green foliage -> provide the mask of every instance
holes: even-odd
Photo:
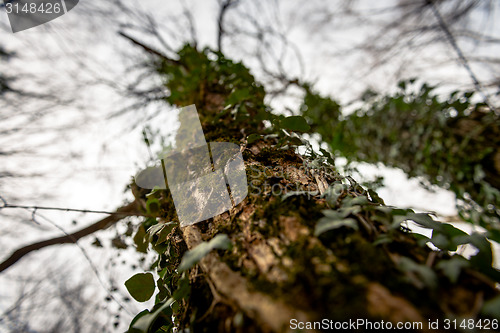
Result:
[[[450,282],[455,283],[457,282],[462,269],[469,267],[470,264],[467,260],[460,256],[455,255],[451,259],[442,261],[438,263],[436,267],[441,270],[442,270],[445,275],[449,278]]]
[[[426,84],[418,85],[415,80],[407,80],[400,83],[396,92],[386,96],[381,96],[373,92],[366,93],[362,99],[363,106],[346,116],[342,114],[341,106],[329,98],[324,98],[313,92],[309,86],[304,87],[306,92],[301,110],[311,125],[311,131],[321,134],[323,140],[328,143],[335,154],[344,156],[350,161],[361,161],[375,164],[381,162],[389,166],[400,168],[410,176],[425,180],[425,185],[437,185],[455,192],[460,215],[464,220],[484,228],[488,231],[487,237],[500,242],[500,119],[495,113],[488,110],[484,104],[472,102],[473,92],[454,92],[442,99],[435,92],[435,87]]]
[[[377,246],[395,242],[401,229],[405,229],[406,221],[412,221],[422,228],[433,230],[431,239],[416,234],[415,239],[420,239],[419,244],[423,247],[427,247],[427,243],[431,243],[442,251],[456,251],[459,245],[471,244],[479,251],[468,260],[456,255],[450,259],[441,261],[436,269],[441,271],[453,283],[457,282],[462,269],[471,267],[496,281],[500,281],[500,273],[492,267],[493,261],[491,244],[485,236],[477,233],[468,234],[450,224],[436,221],[428,214],[422,213],[416,213],[410,209],[399,209],[383,205],[378,199],[378,195],[372,190],[368,192],[369,196],[362,194],[352,195],[349,189],[357,184],[346,185],[339,182],[333,182],[326,191],[324,195],[331,209],[322,211],[324,217],[320,218],[315,227],[314,235],[323,237],[326,232],[334,232],[339,228],[344,227],[356,231],[364,227],[369,233],[374,232],[366,227],[360,214],[372,220],[382,224],[387,232],[378,235],[373,244]],[[414,263],[411,258],[404,257],[400,263],[400,270],[418,275],[430,287],[436,287],[436,279],[428,272],[430,268]]]
[[[285,129],[292,131],[299,132],[306,132],[311,129],[310,128],[310,127],[304,118],[305,117],[299,116],[292,116],[281,119],[279,122],[279,127]]]
[[[199,106],[206,104],[204,100],[206,91],[215,92],[224,97],[225,109],[210,121],[215,121],[227,112],[231,112],[235,125],[243,121],[250,122],[257,122],[267,118],[267,111],[264,106],[263,100],[265,92],[262,86],[257,83],[247,68],[241,63],[234,62],[228,59],[221,53],[206,48],[200,51],[190,45],[185,45],[178,53],[179,59],[176,63],[165,61],[158,63],[153,63],[154,68],[164,79],[170,94],[167,98],[168,104],[183,106],[194,104]],[[200,113],[202,123],[210,119],[202,118],[208,114]],[[249,114],[249,110],[253,110],[253,114]]]
[[[143,224],[141,224],[138,229],[133,239],[136,246],[137,251],[139,252],[146,253],[147,251],[148,243],[144,241],[144,238],[146,234],[146,232],[145,228]]]
[[[183,257],[178,270],[182,272],[191,268],[195,265],[213,249],[218,249],[229,250],[231,247],[231,242],[227,235],[223,234],[219,234],[208,242],[203,242],[197,246],[193,249],[186,252]]]
[[[317,224],[314,233],[316,237],[327,231],[335,229],[342,227],[346,227],[351,228],[358,231],[357,221],[351,218],[342,218],[336,214],[330,213],[334,211],[325,211],[325,217],[320,219]]]
[[[437,276],[433,269],[422,264],[419,264],[407,257],[401,257],[399,261],[399,265],[400,269],[408,273],[412,273],[408,276],[411,278],[418,279],[415,281],[418,284],[420,280],[426,286],[432,289],[436,288],[438,284]]]
[[[354,160],[364,160],[360,157],[379,158],[375,149],[362,152],[362,147],[388,142],[391,147],[383,156],[390,156],[395,161],[398,150],[399,131],[392,133],[392,116],[396,123],[425,117],[415,115],[411,117],[394,108],[410,109],[404,106],[412,99],[393,97],[374,102],[379,97],[373,94],[366,94],[365,99],[371,103],[373,109],[359,110],[351,118],[342,116],[340,104],[312,93],[308,86],[302,110],[305,116],[286,116],[272,114],[264,102],[265,90],[258,84],[245,66],[228,60],[220,53],[206,49],[199,51],[187,44],[178,53],[179,59],[174,62],[168,61],[153,64],[155,69],[164,79],[164,83],[170,93],[166,101],[173,105],[183,106],[193,104],[212,107],[218,110],[199,110],[201,123],[207,129],[207,141],[218,140],[231,141],[245,133],[247,146],[262,140],[267,145],[258,154],[261,161],[279,156],[285,161],[292,147],[305,146],[304,166],[320,175],[326,165],[333,170],[334,158],[328,151],[321,149],[321,154],[315,152],[309,143],[297,134],[309,131],[317,131],[330,143],[335,153],[351,154]],[[400,270],[410,283],[421,288],[435,289],[440,283],[443,277],[456,284],[463,269],[475,268],[500,282],[491,266],[491,247],[483,235],[467,235],[450,225],[439,223],[426,214],[416,214],[411,210],[384,206],[383,201],[373,189],[366,190],[350,177],[342,177],[335,171],[334,179],[323,194],[297,187],[267,205],[268,209],[254,214],[262,214],[262,219],[273,221],[283,214],[275,208],[292,206],[294,201],[314,197],[320,202],[312,213],[302,206],[298,211],[308,217],[306,223],[315,227],[315,234],[321,241],[303,258],[318,258],[335,247],[337,251],[342,251],[341,245],[328,241],[338,235],[348,237],[341,242],[348,252],[353,249],[347,239],[368,237],[359,242],[363,255],[371,256],[393,246],[420,245],[428,254],[427,242],[433,242],[444,254],[462,244],[472,244],[480,251],[469,261],[457,256],[445,257],[434,267],[428,267],[409,253],[401,253],[398,262],[389,267]],[[224,251],[224,258],[232,256],[239,246],[237,238],[230,239],[226,234],[220,234],[190,250],[186,248],[175,214],[168,210],[173,206],[167,191],[157,189],[147,195],[146,210],[151,217],[145,218],[133,238],[139,252],[146,252],[149,247],[157,253],[157,260],[149,267],[156,275],[155,304],[151,310],[144,310],[133,319],[128,332],[173,332],[187,322],[188,306],[200,292],[199,285],[191,284],[196,277],[188,271],[213,249],[228,250],[235,241],[233,251]],[[409,237],[404,223],[410,220],[433,230],[432,240],[415,234]],[[434,108],[433,99],[429,105],[427,99],[432,89],[421,95],[414,102]],[[302,254],[304,248],[300,238],[286,252],[291,256],[299,249]],[[367,125],[361,121],[375,114],[384,121]],[[420,136],[432,144],[436,143],[425,130],[419,129]],[[393,134],[389,141],[376,132],[381,128]],[[475,173],[475,180],[485,180],[479,168]],[[459,97],[456,107],[460,109],[465,97]],[[304,272],[291,273],[291,279],[300,277]],[[154,284],[148,276],[148,294]],[[191,313],[191,323],[201,314]],[[384,257],[379,260],[386,265],[390,259]],[[330,274],[342,274],[336,267]],[[495,196],[495,189],[488,188],[489,194]],[[374,267],[374,274],[380,274],[376,271],[384,268]],[[329,276],[320,281],[333,281]],[[264,119],[272,126],[263,126]],[[430,111],[424,115],[433,119]],[[145,293],[140,299],[152,296]],[[410,121],[406,126],[414,129]],[[365,266],[359,262],[353,266]],[[220,121],[222,130],[217,130]],[[393,112],[383,116],[387,110]],[[401,89],[408,89],[404,84]],[[212,95],[206,96],[208,90]]]
[[[153,276],[151,273],[138,273],[126,281],[125,284],[126,287],[132,297],[139,302],[144,302],[150,299],[154,292],[155,288],[155,284]]]
[[[226,235],[219,235],[209,242],[205,242],[191,251],[185,251],[181,265],[180,250],[174,241],[178,226],[178,222],[158,222],[153,218],[146,218],[144,222],[140,225],[134,237],[134,241],[138,244],[138,250],[146,251],[149,246],[158,253],[158,258],[151,266],[157,273],[156,289],[152,273],[138,273],[124,283],[132,297],[138,301],[143,302],[151,298],[156,290],[155,305],[151,311],[145,310],[139,313],[130,324],[129,332],[137,333],[156,332],[172,332],[173,328],[177,326],[179,317],[184,312],[185,300],[189,298],[191,288],[188,277],[184,271],[191,267],[212,249],[228,248],[228,239]]]
[[[171,298],[165,302],[157,304],[152,311],[145,310],[139,313],[132,321],[128,333],[140,333],[151,332],[151,329],[154,323],[160,315],[161,315],[167,318],[172,315],[172,311],[171,307],[175,300]],[[169,324],[170,325],[164,325],[167,329],[171,329],[173,325]]]
[[[247,137],[247,143],[250,144],[251,144],[262,138],[262,136],[258,134],[252,134]]]
[[[498,296],[493,299],[486,302],[482,309],[482,313],[493,318],[500,320],[500,296]]]

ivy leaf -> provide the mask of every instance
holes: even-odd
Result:
[[[322,217],[318,222],[315,228],[314,235],[317,236],[327,231],[335,229],[342,227],[346,227],[351,228],[358,231],[358,226],[356,220],[351,218],[339,219],[328,217]]]
[[[320,148],[320,151],[330,164],[335,165],[335,161],[332,156],[332,154],[328,151],[322,148]]]
[[[284,201],[290,197],[295,196],[303,195],[314,196],[318,194],[320,192],[316,191],[289,191],[282,196],[282,200]]]
[[[175,222],[168,222],[164,223],[158,223],[150,227],[147,231],[148,240],[151,244],[154,236],[157,235],[156,245],[157,244],[159,244],[165,241],[168,235],[176,224]]]
[[[146,309],[136,315],[132,320],[130,324],[129,329],[127,333],[144,332],[146,332],[133,327],[136,322],[142,317],[148,315],[150,312]]]
[[[448,278],[452,283],[456,283],[462,269],[467,267],[471,264],[467,260],[460,256],[456,255],[449,260],[444,260],[439,262],[436,266],[439,269],[443,271],[444,275],[448,277]]]
[[[161,205],[159,200],[155,198],[149,198],[146,203],[146,209],[148,214],[155,216],[160,212],[160,209]]]
[[[187,276],[183,276],[178,282],[177,287],[172,296],[172,298],[176,300],[180,300],[186,298],[189,294],[191,290],[190,284],[189,283],[189,279]]]
[[[128,291],[133,298],[139,302],[144,302],[150,299],[154,292],[155,288],[155,282],[152,273],[138,273],[126,281],[125,285]]]
[[[171,305],[176,301],[170,297],[166,302],[162,304],[155,310],[151,312],[146,313],[142,312],[134,318],[135,322],[133,321],[131,325],[129,332],[148,332],[150,328],[154,323],[158,316],[163,313],[164,315],[169,316],[172,314]]]
[[[329,186],[325,192],[325,197],[328,204],[333,207],[336,207],[338,198],[343,194],[347,187],[348,186],[340,183],[337,183],[332,186]]]
[[[262,136],[258,134],[253,133],[255,134],[250,134],[247,138],[247,143],[250,144],[251,144],[260,139],[261,139]]]
[[[375,246],[383,244],[385,244],[393,242],[393,238],[391,236],[386,234],[381,234],[383,235],[378,236],[372,244]]]
[[[368,189],[368,192],[373,202],[380,204],[385,205],[385,203],[383,199],[373,190],[372,189]]]
[[[492,252],[491,243],[487,240],[485,236],[477,233],[473,233],[469,235],[456,237],[456,241],[462,244],[470,243],[479,250],[477,254],[473,256],[469,259],[471,263],[477,267],[486,269],[491,267],[493,260],[493,256]]]
[[[402,271],[406,272],[410,272],[415,274],[419,277],[419,281],[421,281],[427,286],[431,288],[435,288],[438,282],[436,274],[432,269],[425,265],[422,265],[417,263],[411,259],[407,257],[401,257],[399,263],[399,267]]]
[[[291,116],[280,120],[279,125],[282,128],[297,132],[306,132],[310,130],[310,126],[307,122],[304,117],[300,116]]]
[[[158,238],[155,244],[159,244],[162,243],[166,241],[168,236],[174,227],[177,223],[173,222],[167,222],[169,223],[165,223],[164,226],[158,234],[157,232]]]
[[[432,241],[427,236],[415,233],[413,234],[412,235],[415,240],[416,240],[419,245],[419,246],[426,247],[428,242]]]
[[[440,230],[442,225],[441,223],[434,220],[428,214],[424,213],[410,213],[405,216],[405,220],[411,220],[413,221],[422,227],[430,229],[439,230]]]
[[[133,239],[137,247],[137,251],[143,253],[147,253],[147,250],[148,244],[145,240],[146,233],[145,228],[143,224],[141,224],[138,229]]]
[[[346,207],[357,205],[365,205],[370,203],[367,197],[363,195],[362,196],[352,197],[345,197],[342,201],[342,205]]]
[[[488,301],[486,301],[481,311],[482,315],[489,316],[496,319],[500,320],[500,296],[498,296]]]
[[[440,226],[439,230],[434,230],[431,241],[434,245],[442,250],[455,251],[457,250],[457,246],[463,244],[464,240],[463,236],[468,236],[468,234],[461,230],[451,225],[452,224],[442,223]]]
[[[193,249],[186,252],[183,257],[178,269],[180,273],[191,268],[195,265],[213,249],[222,249],[226,250],[230,249],[232,244],[229,238],[226,234],[219,234],[208,242],[203,242],[201,243]]]

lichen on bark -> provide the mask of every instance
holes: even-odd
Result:
[[[450,316],[480,317],[480,304],[498,295],[490,278],[473,270],[463,269],[456,283],[451,283],[443,272],[436,268],[439,262],[451,259],[447,251],[433,252],[416,237],[394,221],[410,212],[385,206],[353,180],[340,175],[332,164],[314,152],[303,156],[297,153],[297,135],[279,128],[280,116],[273,114],[264,101],[265,90],[242,64],[230,61],[220,53],[207,50],[199,51],[188,45],[181,50],[175,63],[155,59],[151,62],[170,92],[166,102],[176,106],[196,105],[207,141],[224,141],[239,144],[245,161],[249,190],[247,198],[231,210],[206,221],[182,228],[174,226],[162,242],[157,244],[160,234],[153,235],[150,241],[158,253],[158,259],[153,268],[159,272],[157,304],[161,304],[189,281],[189,291],[172,306],[173,312],[157,319],[151,331],[161,328],[188,327],[195,332],[281,332],[290,330],[290,320],[313,321],[325,318],[337,321],[360,318],[390,321],[422,321]],[[181,274],[176,270],[184,253],[220,233],[228,234],[233,249],[212,251],[187,273]],[[155,219],[147,219],[148,226],[176,220],[175,207],[168,191],[158,190],[146,197],[147,192],[132,186],[136,197],[144,206],[153,196],[162,203]],[[318,221],[325,217],[325,210],[351,223],[317,234]],[[336,183],[342,190],[333,197],[328,191]]]

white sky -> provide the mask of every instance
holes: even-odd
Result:
[[[13,193],[26,200],[17,204],[45,205],[85,209],[112,210],[132,196],[123,190],[131,178],[148,160],[147,149],[142,141],[141,130],[145,123],[137,113],[110,119],[109,114],[128,102],[104,85],[93,85],[92,80],[99,78],[125,85],[134,77],[133,72],[138,60],[129,44],[117,36],[117,18],[97,16],[93,18],[85,16],[84,9],[91,4],[81,0],[79,5],[71,12],[43,26],[15,34],[5,30],[0,32],[0,43],[18,52],[22,59],[12,61],[11,68],[13,72],[31,73],[40,79],[27,82],[26,86],[36,90],[43,86],[45,81],[58,85],[62,95],[74,94],[76,101],[32,126],[42,128],[74,122],[82,126],[56,135],[40,135],[44,139],[49,139],[56,143],[41,150],[41,156],[28,155],[0,162],[15,169],[40,171],[47,173],[42,179],[1,179],[0,190],[6,199]],[[399,58],[372,73],[366,68],[367,61],[362,54],[349,53],[342,56],[335,55],[366,36],[367,31],[353,22],[343,25],[341,17],[334,20],[328,33],[313,34],[305,19],[301,21],[301,12],[295,8],[302,2],[292,1],[280,7],[284,23],[293,22],[288,37],[297,44],[304,58],[306,78],[317,81],[317,86],[323,94],[329,94],[347,103],[369,86],[386,92],[395,85],[394,64],[409,62],[405,72],[399,78],[418,76],[435,82],[439,78],[458,87],[469,85],[470,80],[462,68],[453,64],[437,67],[426,60],[455,59],[452,49],[447,46],[433,48]],[[386,187],[378,191],[387,204],[432,211],[445,215],[455,215],[454,196],[450,192],[439,189],[432,193],[423,189],[416,180],[410,180],[399,170],[362,164],[359,168],[369,178],[380,171],[386,178]],[[36,264],[54,256],[70,263],[76,276],[80,268],[95,287],[95,293],[103,298],[104,294],[81,252],[75,247],[67,245],[32,254],[0,277],[0,313],[10,306],[19,285],[12,281],[16,278],[37,273],[42,267]],[[5,256],[18,246],[60,234],[58,230],[46,223],[46,230],[40,230],[32,226],[14,221],[2,212],[0,219],[1,244],[0,253]],[[186,7],[192,10],[201,45],[215,46],[217,1],[188,1]],[[134,273],[127,267],[109,268],[109,260],[118,252],[95,249],[87,245],[94,240],[93,236],[81,241],[102,273],[104,280],[112,276],[123,290],[123,282]],[[182,9],[176,1],[151,1],[133,2],[150,11],[161,23],[166,24]],[[79,228],[96,220],[100,216],[53,212],[42,213],[68,231],[75,229],[70,221],[77,219]],[[164,106],[164,111],[154,123],[167,133],[173,122],[168,112],[169,106]],[[495,18],[491,23],[478,19],[489,34],[500,37],[500,28]],[[491,56],[498,54],[498,50],[470,44],[460,44],[469,51],[474,50]],[[245,60],[245,56],[236,47],[246,47],[235,42],[226,44],[229,55]],[[278,111],[283,111],[284,105],[297,106],[298,99],[290,99],[272,102]],[[8,144],[26,147],[36,144],[35,137]],[[292,58],[286,61],[292,73],[298,70],[297,62]],[[490,74],[482,68],[474,67],[479,77],[485,77]],[[113,238],[115,231],[102,232],[101,240]],[[359,6],[368,10],[374,2],[360,1]],[[8,21],[5,12],[0,9],[0,25]],[[135,314],[144,306],[132,304],[128,306]],[[139,123],[133,131],[126,127],[132,123]],[[325,3],[321,1],[311,1],[309,5]],[[0,129],[11,124],[0,123]],[[132,263],[135,259],[134,254],[130,253]],[[185,34],[180,28],[176,33]],[[64,157],[81,155],[70,159]],[[174,35],[167,34],[168,40]],[[84,83],[76,87],[76,82]],[[127,323],[125,316],[121,321]]]

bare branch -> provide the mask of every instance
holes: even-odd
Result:
[[[222,40],[223,36],[225,33],[223,21],[224,21],[224,17],[230,7],[237,4],[239,0],[227,0],[223,2],[222,1],[218,17],[218,37],[217,41],[218,51],[222,52]]]
[[[151,54],[155,55],[168,62],[172,64],[178,65],[182,65],[177,60],[173,59],[158,51],[149,46],[148,46],[134,38],[125,33],[126,32],[119,31],[118,34],[132,42],[134,44],[141,47],[142,48],[147,52]]]
[[[438,9],[435,5],[433,0],[426,0],[432,10],[434,15],[438,21],[439,25],[447,37],[448,41],[455,51],[463,67],[465,68],[473,82],[475,88],[482,96],[485,102],[491,110],[498,114],[498,112],[495,107],[491,104],[487,95],[484,91],[478,79],[472,69],[467,59],[458,45],[455,38],[449,29],[446,23],[440,13]],[[470,6],[472,7],[475,3],[471,3]]]
[[[12,255],[0,264],[0,273],[4,271],[13,265],[23,257],[31,252],[53,245],[71,243],[76,243],[79,239],[94,233],[94,232],[105,229],[121,220],[126,216],[136,215],[138,216],[142,215],[137,208],[137,202],[134,201],[117,209],[115,213],[105,218],[98,221],[91,225],[73,233],[58,237],[49,239],[31,244],[18,249],[11,254]]]

